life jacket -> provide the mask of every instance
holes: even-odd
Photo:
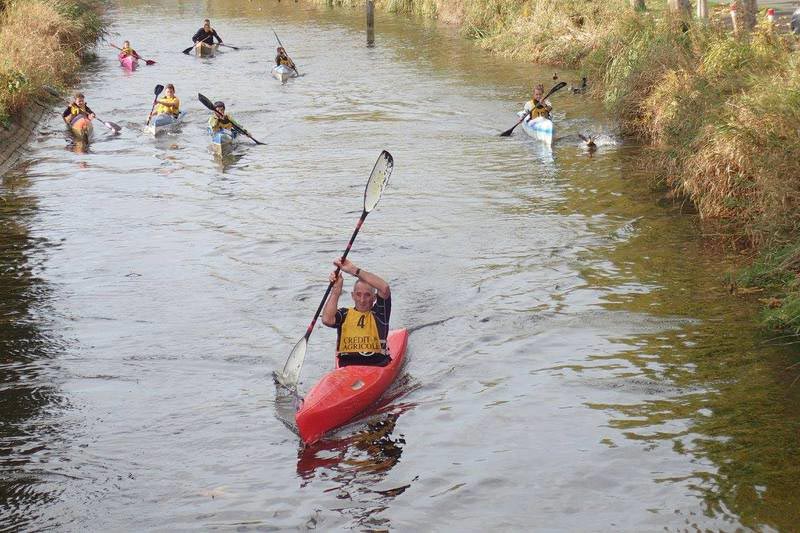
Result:
[[[215,113],[209,120],[209,127],[215,132],[221,129],[233,129],[234,123],[231,117],[226,113],[223,118],[219,118]]]
[[[124,47],[126,48],[122,48],[120,53],[120,57],[132,56],[136,57],[138,55],[135,51],[135,50],[129,47]]]
[[[292,64],[290,60],[287,56],[279,55],[276,58],[276,63],[279,65],[284,65],[290,68]]]
[[[361,312],[353,308],[349,308],[341,327],[341,331],[337,348],[337,353],[384,353],[378,330],[376,319],[372,311]]]
[[[530,107],[531,111],[529,118],[529,120],[539,117],[549,118],[550,113],[543,101],[538,103],[543,107],[537,108],[536,103],[532,98],[528,103],[528,107]]]
[[[176,116],[179,114],[180,102],[176,96],[170,97],[166,97],[160,98],[155,110],[156,114],[170,114]]]
[[[88,117],[89,113],[87,109],[85,104],[81,107],[73,102],[69,105],[70,113],[70,122],[72,122],[80,115]]]

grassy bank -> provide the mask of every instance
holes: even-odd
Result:
[[[13,116],[27,105],[33,99],[42,96],[42,85],[64,88],[74,82],[85,48],[95,42],[103,30],[99,16],[99,2],[95,0],[0,0],[0,123],[8,127]]]
[[[456,24],[480,46],[506,56],[577,69],[588,75],[594,96],[604,101],[625,132],[660,148],[651,163],[659,178],[681,201],[692,200],[704,221],[723,241],[738,250],[746,250],[756,257],[753,267],[739,277],[738,286],[761,286],[769,290],[767,324],[800,334],[800,171],[800,57],[795,36],[774,33],[762,25],[748,36],[734,37],[727,26],[727,7],[715,7],[710,22],[678,20],[665,11],[665,0],[647,2],[648,11],[636,13],[625,0],[376,0],[376,6],[388,11],[437,18]],[[344,0],[335,4],[361,6],[361,1]]]

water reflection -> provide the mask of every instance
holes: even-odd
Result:
[[[49,290],[36,273],[43,267],[45,249],[54,245],[45,239],[32,237],[29,232],[30,221],[38,211],[37,199],[28,193],[29,180],[24,175],[14,174],[3,177],[0,193],[0,516],[6,524],[15,524],[22,527],[36,523],[41,505],[53,498],[54,488],[46,484],[51,439],[58,430],[50,420],[50,411],[60,408],[63,402],[49,372],[49,363],[54,354],[58,353],[60,342],[47,328],[46,318]]]
[[[401,458],[406,441],[403,434],[393,435],[397,421],[402,413],[414,406],[410,404],[400,404],[392,407],[389,413],[371,416],[362,429],[347,437],[322,440],[310,446],[303,447],[298,451],[297,472],[302,480],[301,487],[308,486],[317,480],[331,486],[326,492],[336,491],[336,498],[344,501],[342,506],[330,509],[345,516],[354,527],[371,529],[392,527],[389,519],[382,515],[393,499],[403,493],[410,485],[376,489]]]
[[[790,367],[799,360],[796,350],[769,348],[768,339],[753,335],[750,327],[754,319],[750,306],[742,306],[735,315],[720,297],[725,287],[713,274],[725,258],[703,248],[704,242],[691,239],[694,230],[692,218],[668,216],[650,217],[642,224],[643,206],[639,203],[629,203],[616,213],[622,221],[597,221],[609,225],[609,248],[583,253],[584,275],[591,286],[605,290],[605,315],[595,314],[615,342],[628,347],[611,356],[592,356],[587,361],[605,365],[622,361],[610,378],[608,370],[600,372],[596,366],[584,366],[580,370],[595,387],[617,389],[629,399],[624,403],[586,402],[587,406],[608,413],[609,425],[650,453],[675,453],[692,456],[692,468],[655,478],[659,484],[678,484],[697,494],[707,516],[740,523],[754,529],[792,530],[800,521],[800,463],[783,459],[800,453],[800,387],[790,387],[794,374]],[[604,201],[596,195],[589,202],[584,194],[569,195],[573,209],[594,214]],[[575,193],[595,187],[586,178],[575,176]],[[624,153],[615,160],[633,171],[638,164]],[[631,331],[630,312],[645,317],[638,331]],[[726,317],[704,321],[680,319],[694,316]],[[658,241],[662,247],[647,244]],[[642,290],[649,285],[656,290]]]

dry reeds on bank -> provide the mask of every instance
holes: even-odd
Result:
[[[80,57],[84,46],[95,41],[102,30],[98,16],[86,2],[81,4],[63,0],[20,0],[7,5],[0,15],[0,51],[0,121],[7,122],[14,114],[27,105],[32,97],[38,93],[43,85],[62,86],[70,82],[80,64]]]

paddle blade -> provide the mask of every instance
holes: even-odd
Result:
[[[282,385],[288,388],[296,388],[298,383],[308,344],[307,337],[303,336],[295,345],[286,362],[282,371],[276,377],[277,381]]]
[[[379,156],[373,169],[365,189],[364,198],[364,211],[368,213],[375,207],[380,199],[382,194],[388,183],[393,169],[393,158],[390,153],[384,150]]]
[[[214,112],[214,107],[212,102],[206,97],[200,93],[198,93],[198,98],[201,103],[210,110]]]
[[[190,55],[191,50],[194,48],[194,45],[191,46],[187,48],[182,51],[183,54]]]
[[[158,84],[157,84],[154,89],[154,95],[157,97],[162,92],[164,88],[162,85]]]
[[[522,121],[518,122],[513,126],[509,129],[501,133],[500,136],[505,137],[507,137],[511,135],[513,131],[521,122]]]
[[[112,122],[103,122],[103,124],[114,132],[115,134],[120,132],[122,128],[122,127]]]
[[[156,61],[154,60],[148,59],[146,60],[145,61],[146,65],[152,65],[156,64]]]

